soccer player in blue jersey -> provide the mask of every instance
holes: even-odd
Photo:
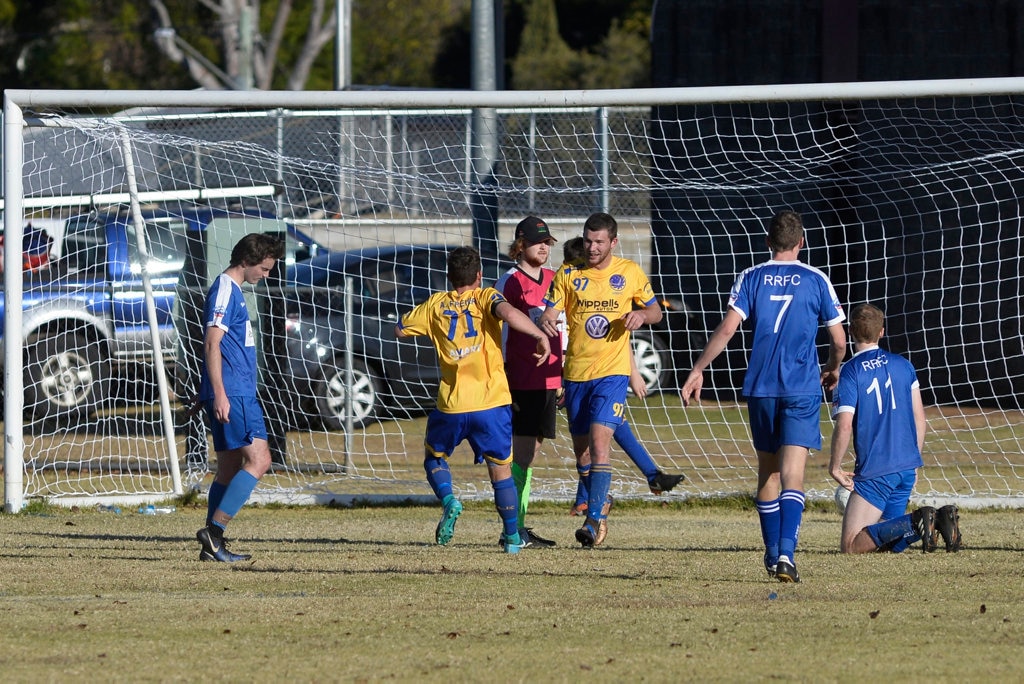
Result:
[[[581,268],[560,268],[545,299],[547,307],[540,320],[540,329],[553,336],[559,332],[558,316],[564,312],[568,329],[568,345],[563,372],[566,405],[578,470],[583,474],[583,467],[588,457],[590,485],[587,518],[574,536],[585,549],[595,546],[607,533],[608,495],[611,483],[610,445],[616,430],[623,422],[631,365],[630,332],[646,324],[657,324],[664,316],[646,275],[636,262],[613,255],[613,249],[618,244],[616,219],[605,213],[594,213],[584,223],[586,262]]]
[[[736,278],[730,293],[727,313],[709,339],[680,392],[685,405],[693,398],[699,402],[704,370],[724,350],[740,325],[746,320],[753,330],[751,351],[742,391],[747,400],[751,433],[758,460],[757,509],[765,549],[764,566],[769,575],[783,582],[799,582],[794,556],[804,507],[804,472],[809,450],[821,448],[820,415],[822,388],[831,389],[837,384],[840,364],[845,354],[846,338],[842,323],[846,319],[832,284],[822,271],[799,261],[798,254],[805,243],[802,219],[798,213],[787,210],[777,213],[771,221],[766,241],[773,257],[768,261],[745,270]],[[831,341],[827,362],[820,371],[815,339],[820,323],[826,325]]]
[[[839,484],[852,492],[844,513],[840,548],[843,553],[865,553],[878,550],[900,552],[920,539],[925,553],[936,549],[936,532],[942,535],[948,552],[959,551],[961,543],[958,509],[953,505],[944,506],[938,511],[926,505],[910,514],[906,512],[919,467],[923,466],[921,453],[927,428],[919,383],[913,365],[904,357],[879,348],[879,342],[884,333],[884,313],[871,304],[861,304],[850,312],[849,333],[856,353],[841,369],[833,403],[834,430],[831,445],[830,474]],[[841,469],[852,439],[856,458],[853,473]]]
[[[228,268],[216,278],[209,290],[204,309],[205,336],[204,345],[204,363],[198,400],[204,403],[209,420],[217,458],[217,470],[209,491],[207,525],[198,531],[196,536],[201,545],[200,561],[232,562],[249,559],[249,555],[232,553],[227,549],[223,535],[227,525],[237,514],[272,463],[262,409],[257,399],[257,364],[255,336],[241,288],[242,284],[256,284],[268,276],[276,263],[284,254],[284,244],[276,238],[265,234],[248,234],[233,247]]]
[[[424,466],[428,483],[443,506],[442,516],[435,530],[435,541],[446,546],[453,537],[456,522],[462,511],[462,504],[454,495],[451,475],[447,460],[462,441],[468,440],[478,461],[486,462],[494,493],[495,504],[503,525],[501,541],[506,553],[516,553],[527,544],[519,535],[517,489],[512,476],[512,429],[511,396],[504,368],[502,349],[502,322],[535,341],[534,357],[538,366],[549,363],[551,349],[548,337],[525,314],[514,307],[495,289],[481,287],[482,271],[480,254],[472,247],[458,247],[448,257],[448,278],[453,290],[436,293],[402,317],[395,330],[397,338],[428,335],[438,352],[442,377],[435,410],[430,413],[426,428]]]

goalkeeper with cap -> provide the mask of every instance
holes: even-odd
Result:
[[[704,370],[724,350],[742,322],[749,321],[753,333],[750,356],[742,390],[748,404],[750,428],[758,463],[758,478],[755,504],[765,547],[764,566],[769,575],[783,582],[799,582],[794,555],[804,507],[804,470],[810,449],[821,449],[820,414],[823,387],[831,390],[837,383],[840,364],[845,354],[846,338],[842,323],[846,318],[830,280],[822,271],[799,261],[798,254],[805,244],[803,223],[799,214],[787,209],[776,214],[770,223],[766,242],[772,254],[771,260],[744,270],[733,283],[725,316],[712,334],[680,391],[685,406],[692,397],[699,402]],[[819,325],[824,323],[831,338],[828,360],[821,370],[815,340]]]
[[[611,442],[616,430],[623,422],[631,368],[630,332],[646,324],[656,324],[662,319],[663,313],[646,275],[636,262],[613,255],[613,249],[618,244],[616,219],[605,213],[594,213],[585,221],[583,235],[587,260],[582,267],[558,270],[545,301],[547,308],[541,318],[541,329],[553,337],[559,332],[558,316],[564,312],[568,329],[568,344],[563,372],[566,404],[575,455],[580,473],[589,456],[589,492],[587,518],[574,535],[583,548],[592,548],[607,532],[608,496],[612,478],[610,458]]]
[[[523,313],[510,304],[496,289],[482,287],[482,267],[479,253],[471,247],[458,247],[449,254],[446,272],[453,290],[436,293],[402,317],[395,329],[397,338],[428,335],[438,354],[442,376],[435,409],[429,415],[426,428],[424,466],[428,483],[443,506],[443,513],[435,531],[436,544],[446,545],[453,539],[456,522],[462,511],[462,504],[454,495],[448,459],[461,441],[468,440],[477,462],[486,462],[494,493],[495,504],[503,525],[500,541],[506,553],[516,553],[526,545],[519,534],[517,489],[512,477],[512,434],[511,397],[504,369],[501,340],[503,322],[534,341],[534,359],[537,366],[549,363],[551,349],[548,337]]]
[[[257,399],[257,361],[255,340],[241,285],[258,283],[269,275],[278,259],[284,257],[284,243],[269,234],[247,234],[233,247],[228,268],[216,278],[209,290],[204,309],[204,363],[198,400],[204,404],[210,425],[217,459],[217,471],[209,490],[207,524],[196,535],[201,546],[200,561],[234,562],[249,559],[250,555],[230,553],[224,538],[225,528],[246,502],[260,479],[270,469],[271,457],[262,409]]]
[[[549,338],[551,353],[546,363],[537,366],[532,339],[528,335],[507,327],[504,341],[505,367],[512,398],[512,442],[513,462],[511,468],[518,494],[518,515],[520,538],[530,546],[553,547],[556,542],[544,538],[525,525],[532,480],[532,465],[537,451],[545,438],[554,439],[561,382],[563,346],[559,335]],[[549,259],[551,247],[556,241],[545,222],[534,216],[528,216],[518,223],[508,254],[517,264],[503,274],[495,286],[507,301],[536,323],[544,310],[544,298],[556,272],[543,266]]]
[[[924,552],[935,551],[937,533],[942,535],[947,552],[957,552],[961,545],[957,507],[949,504],[938,509],[926,505],[907,515],[908,503],[916,481],[917,469],[923,465],[921,452],[927,427],[919,383],[913,365],[903,357],[880,348],[879,342],[884,333],[884,313],[872,304],[861,304],[851,311],[848,331],[856,353],[842,366],[833,402],[834,430],[831,443],[830,474],[839,484],[852,492],[844,513],[840,548],[843,553],[865,553],[878,550],[900,552],[920,539]],[[842,462],[852,440],[856,457],[853,473],[842,470]]]

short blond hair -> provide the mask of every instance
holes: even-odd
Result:
[[[876,306],[865,303],[857,306],[851,311],[849,325],[850,336],[856,343],[867,344],[875,343],[880,339],[884,326],[884,312]]]

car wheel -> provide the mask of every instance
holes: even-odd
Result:
[[[638,371],[644,380],[650,393],[657,392],[668,388],[671,382],[671,355],[669,349],[662,339],[648,330],[638,330],[631,334],[631,344]]]
[[[26,342],[26,362],[24,375],[26,410],[36,421],[60,421],[71,424],[90,415],[104,395],[102,384],[106,374],[100,361],[98,344],[87,339],[84,335],[66,332],[33,334]]]
[[[330,430],[341,430],[345,428],[346,418],[346,405],[348,385],[344,363],[325,367],[324,379],[316,384],[314,389],[317,411],[325,429]],[[354,359],[352,373],[352,390],[353,424],[354,428],[361,428],[376,421],[381,413],[382,391],[380,378],[368,368],[365,362],[359,359]]]

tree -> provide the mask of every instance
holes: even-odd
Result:
[[[523,90],[536,89],[560,89],[573,87],[578,54],[569,48],[559,33],[558,20],[554,0],[533,0],[527,6],[524,26],[520,39],[519,50],[512,62],[513,82],[515,88]]]
[[[64,0],[59,3],[47,3],[0,0],[0,80],[6,88],[50,88],[113,89],[136,88],[143,82],[147,88],[180,88],[187,84],[158,66],[159,58],[139,36],[151,34],[147,12],[139,13],[137,3],[127,0]]]
[[[157,45],[163,54],[176,63],[185,65],[191,77],[202,87],[213,89],[256,87],[260,89],[270,89],[275,86],[275,74],[280,65],[278,58],[284,40],[300,46],[282,85],[287,90],[299,90],[304,88],[314,64],[324,47],[334,38],[336,29],[336,14],[328,0],[311,0],[303,17],[299,14],[293,17],[293,0],[282,0],[264,12],[258,0],[196,0],[198,4],[212,14],[213,24],[219,27],[219,39],[213,42],[220,52],[221,68],[203,50],[180,36],[174,18],[162,0],[149,0],[157,16]],[[265,38],[260,31],[265,13],[269,13],[270,29]],[[300,38],[296,44],[291,41],[294,36]],[[300,25],[306,29],[298,36]],[[205,42],[208,50],[209,38]]]
[[[570,47],[561,34],[555,0],[527,0],[526,13],[518,50],[512,61],[512,82],[516,89],[626,88],[643,86],[649,84],[649,47],[646,36],[650,15],[632,10],[623,18],[614,18],[599,43],[575,50]]]
[[[444,74],[434,75],[437,57],[444,52],[445,42],[457,34],[452,31],[453,27],[464,26],[468,29],[472,0],[366,0],[353,6],[353,70],[356,81],[363,84],[411,87],[433,87],[453,84]],[[469,48],[467,44],[462,59],[463,66],[469,64]]]

